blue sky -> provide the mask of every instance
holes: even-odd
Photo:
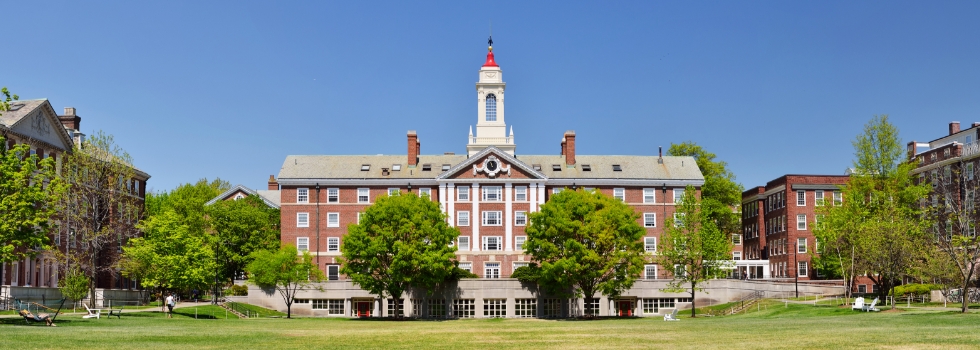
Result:
[[[948,121],[980,122],[980,2],[762,2],[419,2],[199,2],[3,1],[5,53],[0,61],[0,83],[25,99],[48,98],[59,112],[65,106],[77,107],[84,132],[105,131],[133,156],[137,166],[153,175],[148,187],[163,191],[206,176],[261,189],[289,154],[405,154],[407,129],[418,130],[423,154],[464,153],[468,126],[476,123],[475,81],[485,57],[488,24],[492,19],[495,53],[508,85],[506,121],[515,128],[518,154],[557,154],[563,131],[576,130],[578,154],[657,154],[657,147],[691,140],[719,155],[747,188],[786,174],[842,174],[853,158],[852,140],[872,116],[887,113],[902,132],[903,142],[932,140],[946,134]]]

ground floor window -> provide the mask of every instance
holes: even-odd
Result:
[[[475,317],[475,303],[474,299],[457,299],[453,301],[453,316],[457,318],[471,318]]]
[[[585,311],[585,315],[592,316],[599,315],[599,298],[586,298],[584,306]]]
[[[395,299],[387,299],[387,314],[389,317],[404,316],[404,299],[398,299],[398,303],[397,310],[395,308]]]
[[[412,307],[412,316],[417,317],[422,317],[423,315],[423,300],[421,299],[411,299]]]
[[[495,279],[500,278],[500,262],[487,262],[483,264],[485,268],[484,270],[484,274],[483,278],[491,278]]]
[[[537,303],[537,299],[515,299],[515,316],[521,318],[530,318],[536,316]]]
[[[344,299],[313,299],[308,301],[312,304],[311,308],[314,310],[327,310],[328,315],[344,315]]]
[[[858,286],[858,293],[867,293],[867,286],[863,284],[859,285]]]
[[[506,317],[506,299],[484,299],[484,317]]]
[[[445,318],[447,314],[445,299],[428,299],[429,307],[429,317],[434,318]]]
[[[557,318],[561,317],[561,299],[543,299],[542,317],[547,318]]]
[[[675,298],[647,298],[642,300],[643,310],[644,314],[655,314],[659,313],[663,309],[672,309],[676,308]],[[683,299],[682,297],[677,299]]]

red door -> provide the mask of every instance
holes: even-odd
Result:
[[[621,316],[633,316],[632,311],[633,313],[632,302],[627,300],[626,300],[622,300],[617,302],[618,306],[617,308],[618,310],[618,315]]]
[[[360,317],[370,317],[371,315],[371,302],[357,302],[357,316]]]

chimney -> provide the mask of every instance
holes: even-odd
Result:
[[[72,130],[80,130],[80,117],[76,116],[76,111],[74,107],[64,107],[64,115],[58,116],[59,120],[63,125],[65,127]]]
[[[419,159],[420,147],[420,143],[418,140],[417,134],[415,130],[410,130],[407,132],[408,156],[408,166],[413,167],[417,166]]]
[[[565,157],[566,161],[566,165],[576,165],[575,150],[575,133],[573,130],[569,130],[564,133],[563,149],[563,153]]]
[[[917,142],[913,140],[907,144],[907,155],[909,160],[910,160],[914,159],[916,154],[918,153],[917,150]]]
[[[662,146],[658,146],[659,157],[658,160],[658,164],[663,164]]]
[[[949,124],[949,135],[952,135],[959,132],[960,130],[960,124],[958,121],[954,121],[950,123]]]
[[[270,175],[268,182],[268,190],[279,190],[279,185],[274,175]]]

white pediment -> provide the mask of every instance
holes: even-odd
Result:
[[[15,132],[25,135],[31,138],[45,142],[62,148],[62,150],[67,150],[71,149],[72,145],[69,141],[65,129],[58,119],[56,115],[43,104],[41,108],[37,108],[30,114],[20,120],[10,128]]]

